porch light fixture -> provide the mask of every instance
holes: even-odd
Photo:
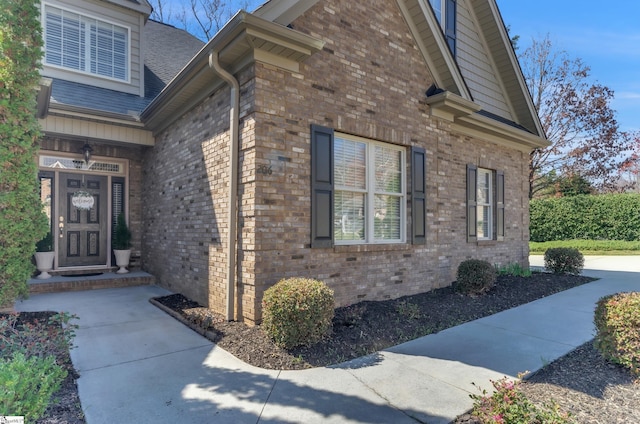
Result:
[[[83,154],[83,158],[86,165],[88,165],[89,162],[91,157],[91,154],[93,150],[91,146],[87,143],[85,143],[82,149]]]

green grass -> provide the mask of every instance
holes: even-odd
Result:
[[[543,254],[547,249],[561,247],[578,249],[582,254],[587,255],[640,255],[640,241],[595,240],[564,240],[562,241],[534,242],[529,243],[531,254]]]

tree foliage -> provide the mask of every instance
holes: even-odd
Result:
[[[611,89],[598,83],[591,83],[589,67],[578,58],[571,58],[567,52],[555,49],[548,36],[541,40],[532,40],[532,44],[519,57],[525,78],[547,137],[552,144],[548,147],[534,150],[530,156],[529,197],[533,197],[549,183],[543,176],[554,170],[558,175],[579,175],[592,183],[597,190],[611,190],[615,188],[620,168],[628,162],[631,142],[635,135],[621,131],[615,117],[615,111],[610,107],[614,94]]]
[[[40,133],[36,115],[36,90],[38,85],[42,44],[38,2],[27,1],[0,0],[0,306],[11,304],[16,298],[28,295],[27,280],[33,271],[31,257],[35,250],[35,243],[47,233],[47,223],[41,207],[38,191],[36,158]]]

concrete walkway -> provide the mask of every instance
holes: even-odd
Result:
[[[169,293],[155,286],[151,286],[36,295],[16,306],[21,311],[54,310],[72,312],[80,317],[72,360],[81,377],[78,381],[81,403],[89,424],[112,423],[390,423],[447,423],[471,407],[470,393],[477,393],[471,382],[490,389],[489,380],[536,370],[592,338],[594,304],[602,296],[609,293],[640,290],[640,257],[587,257],[585,274],[597,276],[600,280],[488,317],[471,322],[333,367],[299,371],[271,371],[249,366],[195,333],[149,303],[148,298]],[[542,257],[532,257],[532,265],[542,265]]]

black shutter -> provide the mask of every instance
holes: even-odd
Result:
[[[467,238],[468,242],[477,242],[477,167],[472,164],[468,164],[467,168]]]
[[[333,147],[334,133],[332,129],[319,126],[312,124],[311,129],[311,248],[325,248],[333,246],[333,177],[334,173],[333,166]]]
[[[456,0],[446,0],[445,9],[445,21],[444,25],[445,37],[451,51],[454,56],[456,55],[456,17],[457,13],[456,8]]]
[[[504,240],[505,232],[505,196],[504,171],[497,171],[496,174],[496,240]]]
[[[411,151],[412,163],[411,161],[412,207],[412,244],[426,244],[426,166],[425,149],[417,147],[413,147]]]

